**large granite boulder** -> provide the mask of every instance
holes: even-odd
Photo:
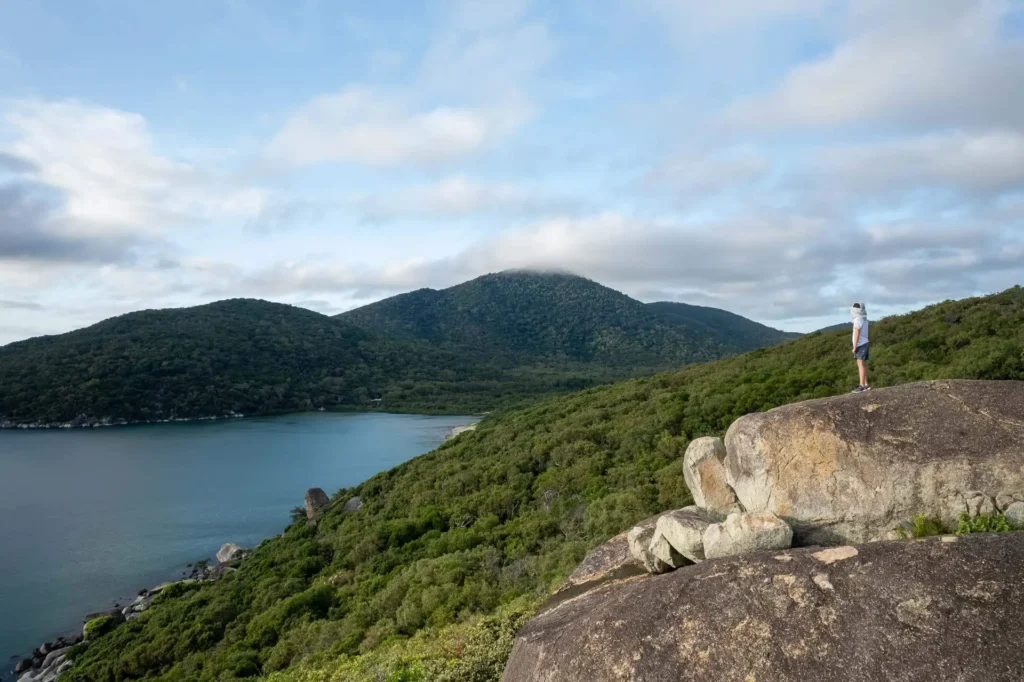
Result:
[[[305,495],[305,508],[308,521],[315,521],[317,516],[318,512],[329,504],[330,500],[327,494],[320,488],[309,488]]]
[[[605,582],[581,594],[554,598],[519,632],[502,682],[891,682],[934,682],[938,680],[1019,682],[1024,674],[1024,651],[1012,634],[1024,630],[1024,585],[1019,571],[1024,562],[1024,537],[1011,533],[865,544],[859,547],[803,548],[711,560],[662,575],[641,575]]]
[[[725,471],[745,511],[767,511],[781,517],[792,526],[797,544],[859,542],[878,538],[918,513],[933,516],[954,524],[960,513],[983,513],[997,509],[997,500],[1011,502],[1024,494],[1024,382],[994,381],[946,381],[909,384],[865,393],[803,402],[739,418],[726,433]]]
[[[721,438],[705,437],[696,439],[690,443],[684,455],[683,462],[684,479],[693,497],[695,505],[722,514],[727,514],[732,511],[737,502],[736,494],[728,483],[724,464],[726,449]]]

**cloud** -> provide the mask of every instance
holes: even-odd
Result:
[[[340,93],[316,97],[291,116],[269,144],[266,155],[273,161],[281,161],[296,166],[333,162],[353,162],[376,166],[394,166],[408,163],[429,164],[467,155],[477,150],[499,133],[498,121],[489,117],[486,112],[465,108],[438,107],[422,111],[414,111],[399,97],[388,97],[359,86],[353,86]]]
[[[995,0],[972,2],[934,2],[930,0],[908,0],[896,3],[873,0],[850,0],[846,8],[846,37],[826,56],[803,63],[790,70],[772,92],[735,102],[726,116],[731,122],[749,126],[834,126],[873,123],[1020,127],[1024,101],[1024,40],[1003,28],[1003,22],[1012,10],[1012,3]]]
[[[145,119],[140,115],[72,100],[23,100],[10,103],[0,116],[0,161],[0,259],[61,263],[113,263],[133,260],[141,247],[161,248],[171,227],[187,228],[216,222],[249,220],[261,214],[270,200],[267,190],[235,181],[227,174],[198,168],[185,161],[174,160],[157,152]]]
[[[50,187],[22,179],[0,182],[0,261],[25,260],[56,263],[71,262],[110,262],[126,258],[132,242],[122,239],[78,235],[60,216],[61,193]],[[10,157],[4,165],[8,168],[32,169],[30,164],[17,165],[8,161],[17,157]]]
[[[268,162],[296,167],[328,163],[350,163],[387,167],[434,165],[467,157],[490,147],[520,128],[536,114],[536,107],[526,91],[531,78],[547,63],[555,48],[545,23],[529,19],[530,3],[519,0],[507,3],[488,3],[486,7],[470,0],[455,0],[441,20],[444,27],[431,40],[405,88],[350,84],[339,92],[316,95],[290,115],[265,149]]]
[[[40,311],[44,310],[43,306],[36,303],[25,301],[0,300],[0,309],[19,310],[36,311]]]
[[[931,133],[869,143],[855,143],[824,145],[816,149],[808,171],[824,178],[829,182],[838,181],[861,195],[882,193],[891,194],[921,188],[944,188],[971,196],[1000,194],[1024,189],[1024,133],[1008,130],[995,130],[977,133],[955,132]]]
[[[818,316],[851,300],[867,299],[902,308],[941,298],[986,292],[1007,286],[1024,277],[1024,241],[1019,237],[1021,225],[1007,226],[976,217],[969,221],[903,222],[837,225],[813,216],[770,215],[696,224],[638,220],[613,212],[584,217],[543,220],[527,227],[482,240],[446,258],[410,258],[374,266],[319,261],[281,262],[271,267],[249,270],[226,264],[190,265],[193,284],[221,297],[239,292],[262,296],[325,300],[375,298],[422,287],[446,287],[483,274],[509,269],[569,270],[641,297],[657,291],[662,296],[723,307],[766,321]]]
[[[518,183],[491,183],[475,181],[463,174],[456,174],[442,179],[432,184],[407,188],[388,194],[353,198],[351,203],[362,213],[365,221],[377,223],[401,219],[444,219],[451,220],[489,216],[512,217],[537,217],[541,215],[574,212],[582,208],[581,201],[556,195],[542,188]]]

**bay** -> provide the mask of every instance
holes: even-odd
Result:
[[[307,413],[266,418],[76,430],[0,431],[0,670],[8,670],[11,656],[25,655],[38,645],[79,628],[82,615],[128,601],[140,589],[182,576],[186,564],[212,556],[224,542],[251,547],[285,529],[292,508],[303,504],[306,489],[321,486],[329,495],[437,447],[453,427],[471,422],[474,418],[370,413]]]

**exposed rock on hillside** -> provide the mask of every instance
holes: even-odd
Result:
[[[1024,542],[1014,533],[867,544],[859,547],[807,548],[709,561],[664,575],[631,577],[605,582],[575,597],[553,599],[519,634],[502,682],[681,682],[686,681],[829,682],[933,682],[937,680],[1019,682],[1024,665],[1024,651],[1010,634],[1024,629],[1024,584],[1018,575],[1024,562]]]
[[[1024,382],[994,381],[948,381],[910,384],[861,394],[805,402],[739,418],[726,434],[725,474],[745,510],[772,512],[792,525],[797,544],[861,542],[876,538],[919,513],[954,523],[960,513],[990,513],[1024,497]]]
[[[219,563],[226,563],[238,560],[248,554],[249,550],[233,543],[225,543],[216,554],[216,558]]]
[[[320,488],[309,488],[305,495],[305,507],[307,520],[310,522],[315,522],[318,512],[329,504],[330,500],[326,493]]]

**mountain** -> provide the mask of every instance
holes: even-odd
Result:
[[[802,334],[781,331],[753,321],[736,314],[720,309],[677,302],[656,302],[647,304],[647,308],[662,320],[679,326],[695,335],[702,335],[714,340],[723,347],[732,348],[737,352],[743,352],[797,338]]]
[[[425,347],[388,342],[354,326],[302,308],[263,301],[238,299],[189,308],[141,311],[120,316],[71,333],[32,339],[0,347],[0,421],[58,423],[76,420],[86,423],[108,420],[141,421],[241,413],[245,414],[362,404],[380,395],[396,380],[420,380],[423,367],[445,367],[453,377],[465,374],[454,357]]]
[[[516,630],[592,548],[655,513],[690,503],[679,460],[692,438],[721,434],[738,416],[792,402],[849,392],[857,378],[846,337],[816,332],[781,345],[714,362],[540,401],[527,408],[485,419],[475,432],[464,434],[433,451],[333,496],[342,501],[358,494],[364,505],[359,512],[345,512],[340,504],[325,513],[314,530],[301,521],[261,544],[239,570],[214,583],[170,587],[141,618],[94,639],[75,655],[68,681],[149,680],[202,682],[265,677],[272,682],[312,682],[318,680],[402,680],[406,682],[498,681]],[[878,387],[928,379],[1024,379],[1024,289],[1018,287],[994,296],[944,303],[873,325],[872,384]]]
[[[675,305],[673,314],[660,313],[618,292],[577,276],[515,272],[486,276],[443,291],[419,290],[332,318],[297,307],[249,299],[226,300],[197,307],[129,313],[68,334],[36,338],[0,347],[0,425],[118,423],[326,408],[383,406],[392,410],[463,413],[519,404],[538,395],[562,393],[694,362],[715,359],[787,338],[784,334],[722,311]]]
[[[341,314],[338,318],[389,337],[420,340],[444,347],[472,348],[525,361],[551,359],[599,363],[604,365],[661,368],[714,359],[785,340],[794,337],[724,311],[670,303],[647,305],[593,281],[573,275],[522,271],[508,271],[481,277],[444,290],[423,289],[391,298]]]

